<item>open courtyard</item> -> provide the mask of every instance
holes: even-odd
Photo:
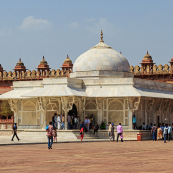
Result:
[[[173,158],[173,142],[168,142],[164,144],[163,141],[126,141],[122,142],[87,142],[65,143],[53,143],[53,149],[48,150],[46,144],[24,145],[4,145],[0,146],[0,172],[2,173],[6,172],[13,173],[13,172],[30,173],[40,172],[45,173],[49,172],[53,173],[58,172],[58,173],[65,172],[69,173],[76,172],[93,172],[97,173],[114,172],[135,172],[140,173],[153,172],[162,173],[164,172],[169,173],[173,173],[173,166],[172,162]]]

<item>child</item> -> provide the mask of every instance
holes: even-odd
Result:
[[[76,139],[81,138],[81,142],[83,140],[84,134],[84,127],[83,124],[80,130],[80,136],[76,137],[78,138]]]
[[[54,143],[56,141],[57,143],[57,133],[56,128],[55,126],[53,131]]]

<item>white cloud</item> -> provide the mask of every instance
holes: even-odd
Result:
[[[106,20],[106,18],[100,18],[98,22],[91,22],[90,26],[86,26],[85,28],[91,32],[96,33],[96,34],[100,33],[101,29],[103,32],[104,33],[108,33],[110,35],[114,35],[115,32],[117,32],[117,29],[113,24]]]
[[[41,19],[36,19],[32,16],[28,16],[30,17],[25,18],[22,23],[20,27],[22,29],[39,29],[44,28],[42,29],[47,28],[51,27],[52,23],[47,20]]]
[[[78,29],[80,26],[80,24],[76,22],[74,22],[70,24],[69,27],[69,28],[74,29]]]

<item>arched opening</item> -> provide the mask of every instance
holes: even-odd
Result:
[[[70,116],[74,114],[76,117],[77,115],[77,108],[75,104],[74,103],[72,109],[68,112],[68,116],[69,114]]]

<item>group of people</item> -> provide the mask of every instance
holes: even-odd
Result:
[[[158,126],[157,127],[155,123],[154,125],[151,129],[151,134],[153,134],[153,142],[154,140],[156,141],[158,139],[163,139],[165,144],[167,139],[169,142],[171,138],[172,140],[172,134],[171,136],[172,130],[172,128],[170,124],[166,124],[162,123],[161,125],[160,122]]]
[[[68,125],[68,129],[78,129],[79,127],[80,119],[78,115],[77,117],[74,113],[73,115],[68,115],[67,118]]]
[[[117,143],[119,139],[120,136],[121,142],[123,142],[123,126],[122,128],[121,123],[118,123],[120,124],[116,127],[117,133]],[[114,133],[114,124],[110,122],[109,123],[109,129],[108,133],[110,137],[110,141],[113,140],[114,141],[115,134]]]
[[[54,116],[52,118],[52,124],[53,128],[55,128],[59,130],[64,129],[65,129],[65,116],[63,114],[61,115],[58,114],[57,116],[57,113],[54,113]]]

